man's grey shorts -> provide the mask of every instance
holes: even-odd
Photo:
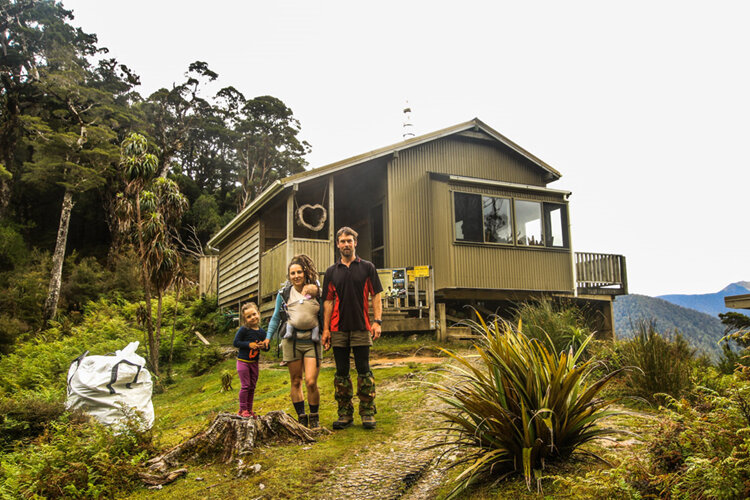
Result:
[[[371,332],[367,330],[358,331],[340,332],[337,331],[331,332],[331,343],[332,347],[348,347],[369,346],[373,346]]]

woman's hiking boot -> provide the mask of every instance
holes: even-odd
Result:
[[[308,416],[308,427],[311,429],[315,429],[319,427],[319,414],[317,413],[310,413]]]
[[[365,429],[374,429],[376,426],[376,421],[374,417],[374,416],[367,415],[363,415],[362,417],[361,415],[362,424]]]
[[[346,428],[352,425],[353,421],[353,417],[349,415],[343,415],[345,416],[340,416],[337,420],[333,422],[333,429],[337,430]]]
[[[299,414],[298,417],[298,421],[302,426],[309,427],[309,415],[305,414]]]

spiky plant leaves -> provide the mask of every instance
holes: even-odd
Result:
[[[443,382],[431,384],[438,396],[450,409],[438,412],[445,424],[440,430],[448,431],[446,441],[434,447],[446,446],[446,452],[459,451],[463,456],[452,465],[466,465],[449,497],[455,496],[477,480],[491,474],[522,473],[530,490],[533,480],[538,481],[547,462],[568,457],[586,443],[619,432],[596,424],[602,419],[619,413],[608,409],[613,401],[607,401],[598,396],[601,390],[618,372],[613,372],[594,380],[593,374],[598,365],[593,359],[578,363],[592,336],[582,340],[576,350],[572,346],[558,354],[544,341],[527,337],[509,323],[496,319],[488,324],[479,316],[475,329],[483,336],[480,345],[474,345],[477,355],[472,358],[444,350],[455,362]]]

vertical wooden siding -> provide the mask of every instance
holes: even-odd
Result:
[[[285,241],[261,255],[261,261],[261,296],[264,297],[277,291],[282,283],[287,280],[287,245]],[[306,254],[313,260],[319,273],[323,272],[331,265],[330,256],[330,247],[332,243],[327,240],[318,240],[295,238],[293,242],[292,254]]]
[[[431,214],[430,187],[428,171],[525,184],[543,186],[542,171],[529,165],[528,162],[509,150],[501,149],[493,145],[453,138],[445,138],[401,152],[389,162],[387,179],[389,197],[388,223],[389,233],[388,243],[389,267],[396,267],[429,263],[433,261],[432,241],[438,242],[432,232],[432,220],[437,214]]]
[[[321,240],[303,239],[295,238],[294,243],[294,250],[295,254],[306,254],[312,259],[318,272],[323,273],[332,264],[330,248],[332,247],[332,242],[325,240]]]
[[[199,265],[199,293],[208,295],[217,293],[218,263],[218,256],[214,255],[205,255],[200,258]]]
[[[218,290],[220,306],[230,305],[258,294],[259,261],[259,223],[256,219],[252,224],[220,252],[219,259],[219,277]]]
[[[264,297],[277,291],[282,283],[286,280],[287,250],[287,242],[285,240],[262,254],[261,259],[261,297]]]

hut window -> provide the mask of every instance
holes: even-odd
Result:
[[[454,198],[455,232],[455,239],[459,241],[482,242],[483,238],[482,209],[482,200],[480,195],[466,193],[454,192]]]
[[[531,246],[543,246],[544,242],[542,235],[542,204],[539,202],[520,200],[516,200],[515,205],[516,227],[516,241],[518,245]]]
[[[482,196],[484,231],[484,242],[513,244],[512,229],[512,223],[510,206],[511,200],[507,198],[503,198],[486,196]]]
[[[567,226],[568,224],[567,213],[565,205],[550,203],[544,203],[544,227],[546,239],[546,246],[550,247],[565,248],[569,247],[568,238]]]

